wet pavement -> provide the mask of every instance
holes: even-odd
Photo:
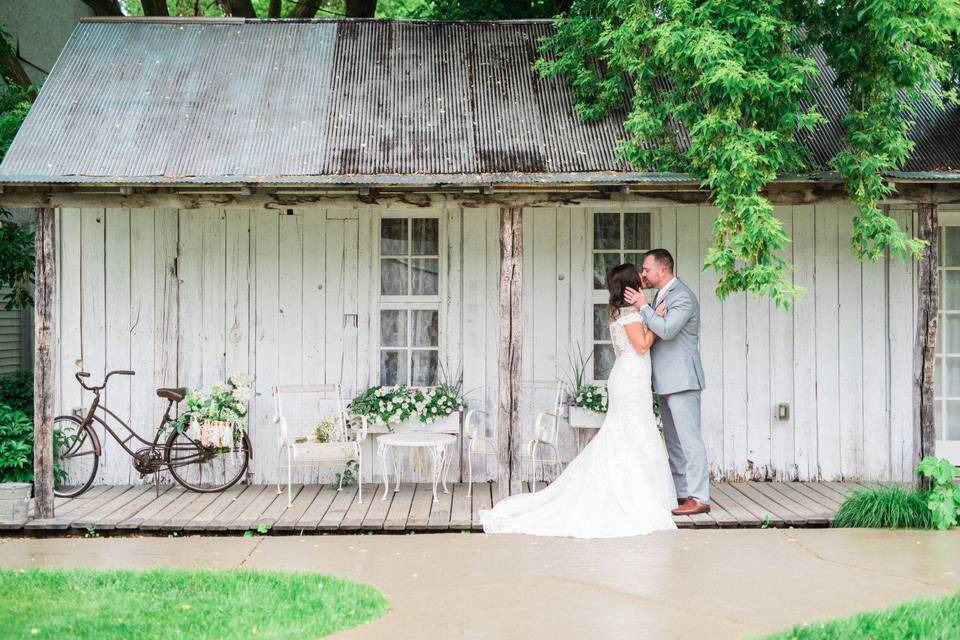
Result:
[[[960,529],[949,532],[805,529],[695,530],[656,533],[645,537],[608,540],[581,540],[481,534],[292,536],[288,537],[78,538],[0,539],[0,567],[78,566],[104,568],[193,567],[315,571],[365,582],[380,588],[391,601],[390,611],[381,619],[333,637],[342,638],[581,638],[747,638],[795,625],[886,606],[916,598],[960,592]]]

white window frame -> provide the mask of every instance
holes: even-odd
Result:
[[[411,386],[412,364],[411,351],[437,351],[438,363],[443,363],[445,340],[445,311],[441,302],[445,299],[447,286],[446,215],[441,211],[384,212],[377,216],[375,228],[375,269],[376,321],[370,324],[375,334],[373,342],[376,346],[375,384],[381,384],[382,377],[381,364],[381,355],[383,351],[407,351],[407,386]],[[383,259],[397,256],[382,256],[381,251],[381,231],[382,219],[406,219],[410,221],[414,219],[430,218],[438,220],[438,256],[424,256],[409,254],[404,257],[408,260],[438,257],[438,290],[436,295],[394,295],[381,293],[381,267]],[[432,310],[438,312],[438,335],[436,347],[413,347],[411,341],[413,328],[411,322],[407,322],[407,347],[384,346],[381,342],[380,314],[381,310]],[[412,221],[408,222],[408,239],[412,237]],[[412,275],[412,268],[408,267],[408,288]]]
[[[935,372],[934,401],[937,413],[937,424],[939,431],[936,435],[937,455],[947,457],[955,464],[960,465],[960,437],[947,440],[947,401],[960,401],[960,396],[946,396],[949,374],[945,362],[945,357],[960,359],[960,352],[946,352],[945,338],[946,316],[956,317],[960,316],[960,309],[946,311],[942,305],[945,298],[945,272],[960,272],[960,266],[945,267],[942,259],[938,259],[938,273],[940,297],[938,312],[939,329],[937,339],[937,348],[935,352]],[[960,227],[960,211],[941,210],[938,215],[939,226],[938,230],[940,251],[941,256],[945,253],[946,227]]]
[[[659,226],[660,218],[659,209],[629,206],[624,205],[616,208],[596,208],[587,210],[587,227],[586,240],[588,261],[588,285],[590,293],[589,327],[587,329],[586,342],[590,347],[588,354],[593,354],[596,345],[607,344],[613,346],[609,336],[603,340],[596,340],[594,336],[594,307],[598,304],[608,305],[609,301],[609,292],[605,289],[594,289],[594,257],[596,253],[619,254],[622,262],[624,253],[643,253],[658,246]],[[651,246],[645,249],[625,251],[623,247],[624,243],[624,213],[647,213],[650,217],[650,240]],[[596,213],[620,213],[620,238],[618,251],[602,249],[594,250],[594,221]],[[606,379],[593,377],[595,364],[592,360],[588,370],[588,379],[594,382],[605,382]],[[639,271],[642,265],[636,265]]]

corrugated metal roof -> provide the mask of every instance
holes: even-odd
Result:
[[[172,20],[83,20],[70,38],[0,168],[0,183],[143,184],[204,184],[273,183],[298,185],[551,183],[684,182],[686,175],[636,172],[615,157],[615,142],[625,136],[620,112],[600,122],[584,123],[576,115],[566,81],[541,79],[532,68],[539,38],[553,31],[548,21],[489,22]],[[921,106],[911,131],[918,147],[904,171],[949,173],[960,168],[960,110]],[[841,144],[839,122],[843,109],[842,95],[831,86],[832,72],[827,68],[818,81],[817,99],[830,121],[806,139],[818,173]]]

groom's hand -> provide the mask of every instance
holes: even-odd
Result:
[[[648,303],[643,292],[627,286],[624,291],[624,296],[627,303],[639,310],[644,305]]]

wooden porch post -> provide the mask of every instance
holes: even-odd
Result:
[[[518,207],[502,207],[500,211],[500,252],[498,326],[498,372],[497,376],[498,394],[497,425],[498,471],[498,498],[521,492],[521,484],[519,450],[521,435],[520,413],[522,325],[521,303],[522,299],[522,209]]]
[[[914,397],[914,451],[918,455],[917,462],[927,455],[933,455],[935,448],[935,424],[934,387],[935,353],[938,325],[939,301],[939,230],[937,204],[923,203],[918,206],[918,236],[929,243],[923,252],[919,264],[918,315],[913,367],[914,375],[913,393]]]
[[[37,518],[50,518],[54,516],[53,463],[54,347],[55,343],[54,308],[56,278],[55,259],[55,214],[53,208],[36,208],[35,256],[35,297],[34,414],[34,490]]]

